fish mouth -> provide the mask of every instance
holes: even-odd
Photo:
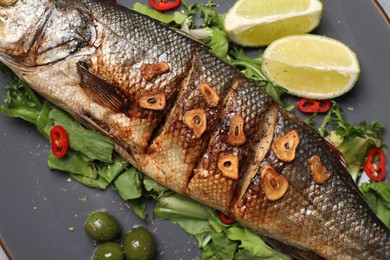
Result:
[[[27,66],[20,63],[19,62],[18,60],[13,58],[13,57],[4,56],[0,55],[0,62],[4,64],[6,66],[12,69],[16,74],[20,76],[23,75],[32,74],[41,72],[45,70],[51,66]],[[1,49],[0,47],[0,51],[1,53]]]

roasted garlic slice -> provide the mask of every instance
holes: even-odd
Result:
[[[279,159],[285,162],[290,162],[294,160],[295,158],[296,149],[300,141],[300,139],[297,130],[291,130],[291,131],[287,133],[283,136],[274,141],[272,145],[272,149],[277,157]]]
[[[210,85],[204,82],[199,86],[199,89],[206,103],[209,107],[215,107],[218,105],[220,98],[219,96]]]
[[[150,64],[143,64],[140,69],[141,74],[143,78],[147,81],[150,81],[158,76],[167,72],[170,70],[169,65],[165,62],[158,62],[160,63]]]
[[[271,201],[275,201],[283,197],[283,195],[287,192],[289,184],[288,180],[282,175],[281,175],[274,170],[270,165],[266,164],[262,168],[261,172],[263,189],[265,193],[267,199]]]
[[[192,129],[193,133],[197,138],[201,137],[204,132],[206,131],[207,125],[207,120],[205,111],[202,109],[194,109],[185,113],[183,117],[183,121],[185,125],[191,129]]]
[[[231,121],[228,136],[227,142],[232,145],[235,146],[239,146],[245,143],[246,139],[246,136],[244,130],[244,123],[245,123],[244,119],[240,116],[234,116]]]
[[[144,95],[138,99],[138,103],[140,107],[153,110],[162,110],[165,108],[166,104],[166,99],[164,94],[162,93],[155,93],[153,94],[148,94]]]
[[[331,175],[326,169],[321,162],[320,158],[318,155],[314,155],[308,159],[308,163],[310,167],[315,183],[320,184],[322,184],[326,182],[331,176]]]
[[[238,179],[239,175],[239,167],[238,156],[233,154],[228,154],[219,158],[218,163],[218,167],[221,171],[223,175],[231,179],[235,179],[234,180]]]

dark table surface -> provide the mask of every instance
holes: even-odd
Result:
[[[141,221],[112,188],[102,191],[89,188],[69,179],[68,174],[50,171],[47,167],[47,156],[50,149],[49,143],[30,125],[18,119],[10,118],[0,114],[0,237],[16,260],[33,259],[89,259],[94,249],[94,244],[83,231],[83,224],[89,212],[99,209],[105,209],[117,218],[125,231],[136,225],[144,225],[152,231],[158,244],[157,259],[188,259],[201,258],[201,253],[194,238],[184,233],[180,227],[168,221],[154,219],[150,211],[153,205],[153,201],[146,201],[149,211],[149,222]],[[353,90],[337,100],[343,107],[349,121],[355,123],[363,120],[379,122],[390,130],[389,104],[390,96],[390,35],[389,24],[373,1],[361,0],[323,0],[324,12],[320,26],[313,32],[338,39],[350,46],[357,53],[361,66],[361,76]],[[221,12],[225,12],[236,1],[215,0]],[[130,7],[136,1],[124,0],[118,2]],[[4,85],[9,79],[0,74],[0,82]],[[384,141],[390,145],[390,136],[387,130]],[[0,87],[0,96],[4,94],[4,88]],[[388,0],[380,0],[388,6]],[[1,250],[0,260],[3,260]],[[75,230],[69,231],[70,226]]]

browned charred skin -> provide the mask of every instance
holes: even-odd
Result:
[[[202,109],[194,109],[187,112],[183,115],[183,123],[192,130],[194,135],[198,138],[200,138],[207,128],[207,120],[205,111]]]
[[[269,104],[272,100],[263,95],[257,95],[260,93],[254,91],[258,87],[249,82],[244,83],[240,79],[236,79],[237,84],[232,87],[221,101],[223,105],[223,109],[220,114],[220,121],[209,142],[194,172],[193,176],[190,180],[186,191],[188,195],[198,200],[211,205],[219,210],[226,212],[230,208],[237,186],[248,173],[245,169],[248,165],[244,164],[238,168],[238,179],[229,178],[223,174],[218,164],[221,166],[221,157],[233,154],[238,156],[238,162],[250,162],[254,147],[254,140],[264,135],[266,130],[271,122],[265,121],[264,127],[263,124],[266,116],[274,117],[267,113],[269,108],[263,104]],[[239,146],[231,145],[228,141],[228,134],[230,130],[231,120],[236,116],[241,117],[245,122],[243,126],[246,136],[246,142]]]
[[[309,164],[314,181],[318,184],[324,184],[331,176],[331,175],[322,164],[321,161],[320,157],[318,155],[314,155],[308,159],[308,164]]]
[[[147,151],[152,151],[151,158],[160,168],[165,173],[156,176],[156,179],[164,183],[170,188],[181,193],[186,194],[187,186],[195,171],[197,165],[208,144],[213,133],[219,126],[221,110],[223,109],[222,102],[216,107],[209,107],[198,88],[203,82],[207,82],[215,91],[221,97],[221,101],[225,99],[227,90],[233,86],[235,81],[234,77],[238,74],[232,73],[230,68],[226,67],[222,68],[223,62],[219,60],[210,59],[211,55],[209,51],[202,51],[193,53],[192,59],[183,81],[180,86],[181,88],[176,99],[167,115],[159,133],[153,140]],[[203,109],[206,116],[207,127],[199,139],[195,134],[192,129],[183,122],[183,114],[195,109]],[[222,70],[223,74],[218,74]]]
[[[261,124],[259,131],[254,143],[253,149],[254,151],[253,158],[250,160],[246,170],[246,173],[243,177],[243,179],[240,183],[237,194],[237,198],[242,198],[251,182],[251,181],[257,174],[262,161],[263,161],[271,147],[272,141],[274,134],[275,126],[277,122],[277,110],[275,106],[271,106],[269,110],[265,113],[264,117],[265,117]]]
[[[278,158],[272,149],[271,149],[268,154],[266,160],[268,164],[278,172],[282,172],[285,166],[287,165],[286,162],[283,161]]]
[[[233,208],[233,215],[238,216],[241,218],[246,218],[249,210],[250,210],[253,203],[262,197],[264,197],[265,199],[264,190],[262,186],[262,179],[260,174],[256,174],[251,180],[251,183],[246,187],[245,192],[237,201]]]
[[[239,146],[245,143],[246,139],[246,136],[244,130],[244,123],[245,123],[244,119],[240,116],[234,116],[231,121],[230,128],[228,135],[228,140],[227,138],[228,143],[234,146]]]
[[[105,53],[107,46],[111,46],[117,44],[119,40],[117,35],[112,35],[106,39],[88,61],[90,72],[99,77],[104,78],[106,82],[116,87],[116,91],[122,96],[126,104],[128,119],[124,118],[115,121],[118,130],[117,134],[124,138],[124,140],[129,145],[128,149],[139,151],[137,152],[145,151],[156,136],[160,129],[160,122],[165,121],[165,117],[168,115],[173,103],[176,99],[185,74],[189,67],[191,62],[191,53],[185,53],[176,60],[169,59],[169,62],[176,64],[171,66],[169,73],[162,74],[154,81],[146,81],[142,76],[137,64],[142,64],[151,63],[150,60],[156,60],[151,57],[137,57],[131,60],[132,51],[137,52],[127,45],[128,50],[125,54],[126,58],[116,58],[121,54],[114,52]],[[148,98],[153,95],[155,98]],[[153,103],[155,99],[157,103]],[[143,61],[148,59],[148,62]]]
[[[233,154],[226,154],[228,155],[221,156],[218,161],[218,167],[221,171],[223,175],[231,179],[235,179],[234,180],[238,179],[239,175],[239,165],[238,156]]]
[[[17,2],[19,0],[0,0],[0,5],[11,5]]]
[[[300,141],[298,133],[296,130],[292,130],[283,136],[274,141],[272,145],[272,149],[277,157],[281,160],[285,162],[290,162],[294,160],[295,156],[296,149]]]
[[[153,94],[147,94],[140,97],[138,101],[139,106],[146,109],[157,110],[162,110],[164,109],[166,105],[166,101],[165,94],[163,93],[155,93]]]
[[[219,96],[210,85],[205,82],[203,82],[199,87],[199,89],[205,101],[209,107],[216,107],[218,104],[220,100],[220,98]]]
[[[150,81],[162,74],[163,74],[169,71],[170,69],[168,63],[164,62],[158,62],[160,63],[150,64],[143,64],[140,69],[141,74],[143,78],[147,81]]]
[[[268,200],[273,201],[278,200],[283,197],[283,196],[287,191],[289,184],[287,179],[283,176],[277,173],[272,167],[268,165],[264,165],[261,171],[263,189]]]
[[[330,259],[390,259],[390,231],[371,211],[343,164],[339,153],[311,128],[279,106],[255,84],[234,68],[212,54],[209,49],[171,28],[145,16],[102,0],[36,1],[18,1],[13,15],[0,20],[0,29],[8,32],[0,35],[0,45],[14,48],[5,51],[0,47],[0,58],[42,95],[77,118],[81,122],[100,131],[115,143],[115,149],[135,167],[163,185],[221,211],[230,213],[242,226],[287,245]],[[228,140],[231,133],[235,137],[245,134],[245,140],[242,144]],[[7,18],[12,19],[18,28],[13,35],[9,25],[3,26]],[[189,120],[184,120],[183,115],[195,110],[203,110],[200,116],[189,114]],[[160,92],[165,98],[165,106],[155,97],[149,97]],[[161,110],[153,110],[150,104],[159,104]],[[236,116],[242,118],[243,122],[231,123]],[[147,102],[141,107],[139,101],[143,99]],[[2,7],[10,11],[13,6]],[[29,11],[32,5],[37,12]],[[83,62],[89,65],[78,68]]]

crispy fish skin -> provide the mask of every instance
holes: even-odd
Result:
[[[353,259],[390,259],[390,232],[368,207],[342,163],[338,152],[303,122],[280,107],[268,96],[235,69],[211,54],[207,47],[156,21],[122,7],[96,0],[19,0],[11,6],[0,6],[0,60],[10,67],[38,92],[69,113],[82,123],[101,132],[116,143],[116,150],[138,169],[162,184],[184,195],[189,196],[231,215],[242,225],[250,228],[273,243],[288,249],[291,254],[299,258]]]

